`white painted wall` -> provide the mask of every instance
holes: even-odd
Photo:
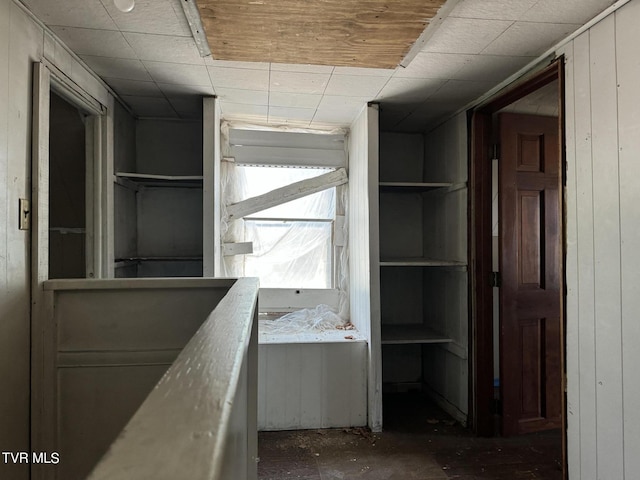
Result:
[[[432,346],[425,350],[423,373],[426,382],[437,403],[459,421],[466,422],[468,411],[468,347],[469,343],[468,328],[469,319],[468,306],[468,272],[458,270],[429,272],[425,279],[425,304],[429,306],[428,315],[436,330],[443,332],[453,339],[453,343]],[[453,183],[456,187],[453,191],[442,193],[434,192],[429,199],[429,209],[425,208],[425,250],[437,258],[467,262],[467,197],[468,163],[466,114],[462,112],[425,135],[425,181],[440,181]]]
[[[568,458],[570,479],[604,480],[635,479],[640,473],[640,351],[637,345],[640,335],[640,209],[640,65],[638,54],[640,39],[640,1],[633,0],[560,49],[566,60],[567,228],[567,310]]]
[[[368,425],[374,432],[382,429],[382,390],[380,328],[380,298],[373,298],[379,292],[378,193],[378,111],[377,106],[365,107],[351,126],[348,146],[349,164],[349,192],[348,205],[349,227],[349,251],[350,302],[351,322],[369,341],[368,362]]]
[[[0,394],[0,451],[29,450],[29,340],[30,329],[29,306],[29,232],[18,231],[18,198],[30,198],[32,63],[45,57],[105,105],[109,102],[109,94],[99,81],[75,59],[34,20],[11,0],[0,0],[0,93],[0,383],[2,387]],[[0,478],[20,480],[28,478],[28,467],[6,465],[0,461]]]

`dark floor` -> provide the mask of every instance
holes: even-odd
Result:
[[[384,397],[385,432],[374,434],[365,429],[343,429],[278,432],[262,432],[259,436],[259,480],[299,479],[310,480],[359,479],[381,480],[440,479],[541,479],[552,480],[561,479],[561,440],[559,431],[509,438],[479,438],[474,436],[419,394],[395,394]]]

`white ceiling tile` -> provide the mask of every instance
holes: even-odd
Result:
[[[168,97],[168,100],[173,108],[181,118],[188,119],[195,119],[202,120],[202,98],[195,96],[183,96],[172,97]]]
[[[273,122],[275,121],[284,123],[291,122],[304,122],[308,123],[313,119],[316,109],[298,108],[285,107],[269,106],[269,122]]]
[[[160,97],[164,97],[163,93],[154,82],[111,78],[106,77],[104,80],[109,85],[121,96],[141,96]]]
[[[408,78],[394,77],[389,80],[376,99],[384,103],[405,104],[422,102],[440,88],[447,81],[443,79],[428,79]]]
[[[332,73],[335,67],[331,66],[321,65],[297,64],[287,64],[271,63],[271,70],[274,71],[298,72],[301,73]]]
[[[527,11],[520,20],[526,21],[539,22],[579,24],[583,24],[594,17],[612,4],[614,0],[539,0],[535,7]]]
[[[128,58],[132,59],[136,58],[136,54],[119,31],[89,29],[70,27],[54,27],[52,29],[63,41],[68,46],[78,55],[89,55],[120,58]]]
[[[225,102],[220,102],[222,114],[225,119],[237,119],[261,121],[266,122],[268,118],[268,106],[261,106],[241,104],[237,104]]]
[[[242,89],[251,90],[261,90],[268,91],[269,79],[269,70],[254,70],[238,68],[208,67],[208,69],[212,84],[216,87],[221,87]]]
[[[456,17],[503,20],[517,20],[521,18],[523,14],[536,4],[537,0],[464,0],[460,0],[449,16]]]
[[[270,91],[275,92],[318,94],[323,94],[331,74],[292,72],[272,71],[270,77]]]
[[[473,55],[436,53],[428,52],[419,52],[406,68],[398,67],[393,76],[403,78],[425,78],[446,79],[450,78],[472,58]]]
[[[191,85],[199,85],[210,86],[211,84],[207,71],[206,66],[168,63],[160,62],[144,61],[143,63],[154,80],[159,83],[167,83]]]
[[[270,66],[269,62],[245,62],[239,61],[217,60],[214,59],[210,56],[204,58],[205,64],[209,66],[222,67],[243,69],[262,70],[269,70]]]
[[[307,108],[316,109],[323,95],[289,93],[275,92],[270,92],[269,97],[269,105],[272,106],[286,107]]]
[[[231,103],[261,105],[268,105],[269,99],[269,92],[262,90],[249,90],[220,87],[216,87],[216,93],[221,101]]]
[[[537,56],[577,29],[581,25],[565,24],[541,23],[516,22],[482,52],[484,54],[522,56]]]
[[[132,109],[138,116],[147,117],[177,117],[177,114],[166,98],[143,97],[131,96],[123,96],[122,98]]]
[[[49,26],[61,26],[80,27],[94,29],[117,30],[117,26],[105,9],[100,0],[68,0],[62,1],[40,0],[24,0],[23,2],[29,9],[33,11],[40,20]]]
[[[152,80],[146,69],[140,60],[132,59],[125,59],[105,57],[82,55],[81,57],[93,71],[102,77],[107,77],[136,80]]]
[[[392,76],[394,72],[394,69],[365,68],[355,67],[350,67],[338,66],[334,69],[333,73],[337,75],[349,75],[372,76],[386,77],[388,78]]]
[[[436,92],[427,99],[422,105],[427,105],[431,104],[440,108],[448,106],[454,111],[482,95],[495,86],[495,82],[475,81],[449,80]]]
[[[324,110],[337,110],[344,109],[350,111],[354,108],[360,110],[370,101],[370,97],[356,97],[354,96],[350,97],[336,96],[324,95],[321,100],[317,108]]]
[[[217,93],[211,85],[190,85],[180,84],[162,83],[158,83],[158,86],[163,93],[168,97],[177,96],[183,96],[188,95],[200,97],[203,96],[211,96]]]
[[[124,32],[123,35],[141,60],[145,60],[200,65],[204,65],[204,60],[200,55],[193,39],[188,37],[148,34],[140,33]]]
[[[130,12],[124,13],[117,9],[114,4],[113,0],[101,0],[104,7],[116,24],[119,30],[129,32],[184,36],[191,37],[192,34],[184,14],[181,8],[173,2],[169,0],[136,0],[134,9]]]
[[[368,76],[342,75],[333,74],[331,77],[324,93],[327,95],[353,96],[353,95],[364,96],[374,98],[388,81],[388,77]]]
[[[422,50],[426,52],[475,54],[480,52],[508,28],[513,23],[512,21],[457,18],[450,17],[445,19],[425,45]]]
[[[354,97],[334,96],[324,95],[318,107],[317,111],[312,122],[317,122],[335,124],[348,125],[354,120],[356,115],[361,111],[370,99],[369,97]]]
[[[470,62],[461,68],[452,78],[462,80],[470,80],[501,82],[537,57],[531,57],[491,55],[477,55],[472,58]]]
[[[362,107],[350,106],[352,107],[339,109],[317,110],[312,122],[312,124],[329,124],[342,125],[346,126],[351,124],[362,109]]]

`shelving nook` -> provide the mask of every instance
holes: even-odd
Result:
[[[384,391],[398,392],[413,390],[427,391],[442,406],[462,422],[466,421],[468,289],[467,266],[467,168],[458,152],[443,151],[441,132],[423,135],[380,132],[379,187],[380,310],[382,355],[382,378]]]

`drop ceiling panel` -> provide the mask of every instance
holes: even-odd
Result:
[[[335,74],[331,76],[324,93],[326,95],[359,96],[365,96],[373,98],[377,95],[388,80],[386,77],[354,75],[337,75]]]
[[[56,34],[77,54],[119,58],[126,58],[133,59],[137,58],[136,54],[119,31],[89,29],[83,28],[52,26],[52,30]]]
[[[192,85],[172,83],[156,83],[160,89],[167,97],[174,96],[212,96],[216,93],[211,85]]]
[[[428,52],[419,52],[406,69],[398,69],[393,77],[414,78],[449,79],[467,63],[471,60],[472,55],[438,53]]]
[[[188,37],[124,32],[124,36],[135,52],[138,58],[142,60],[148,60],[164,62],[204,65],[204,61],[198,51],[192,38]]]
[[[81,59],[87,63],[87,65],[103,78],[109,77],[114,78],[136,80],[152,80],[148,72],[140,60],[134,59],[123,59],[97,56],[81,55]]]
[[[306,94],[271,92],[269,95],[269,104],[273,106],[282,107],[309,108],[316,109],[323,95]]]
[[[221,107],[222,113],[226,119],[235,120],[250,120],[262,122],[266,122],[268,119],[268,107],[259,105],[251,105],[231,103],[227,102],[222,104]]]
[[[379,68],[394,68],[402,59],[444,2],[444,0],[350,0],[301,1],[297,0],[197,0],[204,27],[214,59],[248,61],[268,61],[278,63],[291,63],[340,66],[355,66]]]
[[[331,74],[335,68],[333,66],[321,65],[297,64],[290,64],[272,63],[270,69],[273,71],[298,72],[301,73],[318,73]]]
[[[277,92],[312,94],[323,94],[331,75],[329,74],[307,73],[272,71],[270,77],[270,91]]]
[[[221,87],[252,90],[261,90],[268,91],[269,81],[269,70],[258,70],[212,67],[207,67],[208,69],[211,81],[214,87]]]
[[[465,65],[452,76],[453,79],[462,80],[492,81],[496,83],[508,77],[531,61],[536,57],[505,56],[497,55],[477,55],[469,60]]]
[[[170,0],[136,0],[134,9],[130,12],[124,13],[117,9],[114,4],[113,0],[100,0],[105,9],[121,31],[156,34],[183,36],[191,37],[191,31],[184,15],[180,7],[174,2]]]
[[[529,10],[523,15],[522,20],[534,22],[583,24],[614,3],[614,0],[540,0],[533,8]]]
[[[143,97],[137,96],[123,96],[122,98],[140,117],[155,117],[176,118],[178,115],[174,109],[166,98]]]
[[[537,0],[474,0],[461,0],[449,16],[454,17],[472,18],[481,19],[508,20],[518,20],[531,8],[539,1]]]
[[[140,96],[163,97],[165,96],[158,87],[156,83],[149,81],[130,80],[113,78],[104,78],[108,83],[119,95],[128,96]]]
[[[207,70],[207,67],[199,65],[178,65],[170,63],[147,61],[142,62],[154,81],[158,83],[166,83],[190,85],[197,85],[210,86],[211,84]]]
[[[474,54],[479,53],[503,33],[514,22],[502,20],[493,20],[473,19],[449,17],[443,21],[442,25],[438,29],[425,45],[423,51],[428,52]]]
[[[25,0],[23,3],[31,10],[35,13],[37,17],[49,26],[66,26],[110,30],[117,30],[116,24],[106,10],[100,0],[67,0],[63,1],[42,0]]]
[[[308,124],[313,118],[316,112],[316,109],[299,108],[285,107],[269,106],[269,122],[272,123],[276,122],[287,123],[295,123]]]
[[[377,99],[385,103],[394,104],[414,104],[423,102],[437,91],[446,81],[442,79],[421,79],[396,77],[389,80],[378,96]]]
[[[581,26],[577,24],[560,24],[542,23],[516,22],[482,52],[486,54],[499,55],[522,56],[536,56],[552,45],[577,29]]]
[[[269,105],[269,95],[267,91],[263,90],[247,90],[230,88],[220,87],[216,87],[216,93],[221,101],[225,102],[229,101],[235,103],[254,105]]]

